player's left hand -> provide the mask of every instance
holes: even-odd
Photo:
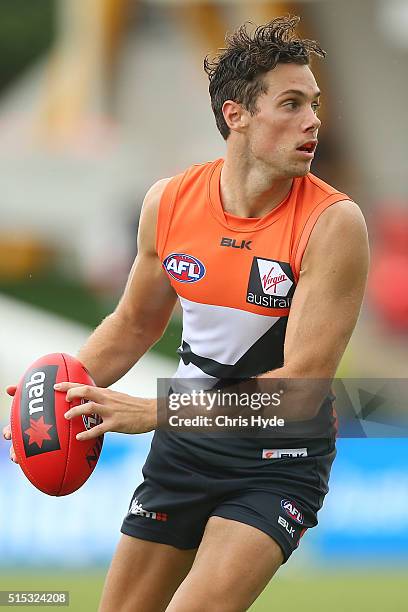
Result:
[[[66,401],[71,402],[76,399],[83,399],[87,402],[71,408],[65,413],[65,417],[69,419],[83,414],[87,415],[96,414],[100,416],[103,422],[87,431],[77,434],[77,440],[86,440],[95,438],[109,431],[129,434],[144,433],[155,429],[157,424],[157,400],[134,397],[108,389],[68,382],[64,382],[55,384],[54,389],[60,392],[66,392]]]

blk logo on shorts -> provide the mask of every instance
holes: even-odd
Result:
[[[199,260],[191,255],[180,253],[169,254],[163,262],[163,266],[165,270],[171,277],[180,282],[185,283],[193,283],[202,279],[206,272],[204,264]]]
[[[290,265],[285,262],[281,262],[273,260],[254,257],[251,269],[246,300],[249,303],[268,308],[283,309],[289,308],[291,304],[295,287],[293,274]]]
[[[307,448],[299,448],[297,449],[262,449],[262,459],[282,459],[304,457],[308,456]]]
[[[279,515],[277,521],[280,526],[283,527],[293,540],[295,529],[293,526],[289,525],[288,521],[286,519]]]

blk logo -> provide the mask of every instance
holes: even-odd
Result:
[[[244,241],[246,240],[237,241],[234,239],[233,239],[225,237],[221,238],[220,246],[226,247],[230,247],[236,249],[244,249],[251,250],[251,247],[252,241]]]
[[[280,459],[293,458],[304,457],[308,456],[307,448],[299,448],[297,449],[263,449],[262,454],[262,459]]]
[[[286,519],[279,515],[278,518],[278,524],[285,529],[291,538],[293,539],[295,531],[295,528],[290,525]]]

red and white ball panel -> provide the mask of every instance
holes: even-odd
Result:
[[[97,415],[87,416],[79,416],[69,420],[65,419],[64,415],[67,410],[81,403],[79,398],[70,403],[66,403],[66,393],[53,390],[54,384],[60,382],[72,382],[94,386],[94,382],[85,368],[76,358],[66,354],[54,353],[40,358],[31,365],[21,379],[14,397],[11,412],[12,441],[19,464],[25,474],[32,484],[45,493],[55,496],[67,495],[81,487],[91,474],[99,458],[103,442],[103,436],[82,442],[76,439],[76,434],[100,423],[101,419]]]

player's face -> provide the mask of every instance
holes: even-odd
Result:
[[[268,73],[264,77],[268,90],[267,94],[261,95],[257,102],[258,113],[249,117],[248,135],[248,144],[252,156],[272,168],[275,175],[284,178],[288,178],[306,175],[309,171],[316,147],[318,131],[321,123],[317,116],[319,105],[319,91],[313,74],[308,66],[293,64],[278,64],[276,68]],[[299,150],[305,146],[308,150]]]

